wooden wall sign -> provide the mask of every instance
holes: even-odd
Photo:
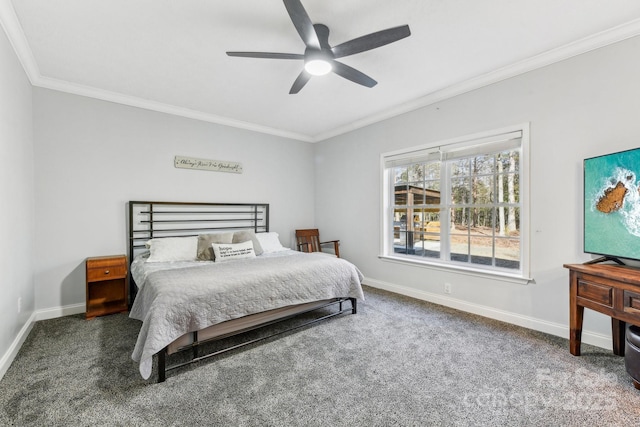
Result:
[[[191,157],[175,156],[174,161],[174,166],[177,168],[191,169],[212,171],[234,173],[242,173],[242,163],[217,160],[195,158]]]

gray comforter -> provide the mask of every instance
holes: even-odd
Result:
[[[320,253],[306,254],[290,251],[285,256],[259,257],[222,263],[203,262],[193,267],[155,271],[148,274],[134,302],[130,316],[143,322],[132,357],[139,365],[140,374],[146,379],[150,377],[152,369],[152,356],[177,338],[188,332],[199,330],[218,323],[256,313],[291,305],[338,297],[364,298],[361,286],[363,276],[355,266],[347,261]]]

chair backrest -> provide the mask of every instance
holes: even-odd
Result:
[[[305,252],[319,252],[321,251],[319,235],[319,229],[302,229],[295,232],[296,236],[297,250]]]

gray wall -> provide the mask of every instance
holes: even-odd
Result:
[[[34,258],[34,177],[33,161],[34,151],[32,129],[32,90],[31,85],[4,32],[0,30],[0,200],[2,204],[0,211],[0,378],[7,366],[4,362],[20,348],[16,341],[22,329],[29,327],[34,308],[34,276],[33,272]],[[22,310],[18,314],[18,298],[22,299]]]
[[[270,202],[271,216],[271,230],[279,233],[283,244],[290,247],[294,229],[312,224],[314,219],[313,194],[313,146],[306,143],[236,129],[44,89],[34,89],[34,96],[36,228],[38,239],[35,256],[36,308],[42,310],[73,306],[71,311],[83,310],[85,291],[84,258],[92,256],[126,253],[125,208],[127,200],[139,200],[233,202]],[[172,164],[175,155],[241,162],[245,171],[241,174],[179,169]]]
[[[568,337],[568,271],[561,266],[565,263],[579,263],[591,258],[582,252],[582,160],[587,157],[640,146],[640,54],[640,38],[634,38],[507,80],[335,138],[316,146],[316,219],[324,238],[341,238],[343,243],[341,253],[360,267],[370,284],[421,297],[425,299]],[[535,282],[522,285],[429,268],[404,265],[379,259],[380,211],[380,153],[523,123],[531,122],[530,164],[531,272]],[[585,340],[601,345],[609,345],[610,323],[608,317],[587,311],[585,321]],[[444,282],[452,283],[453,294],[444,296]]]

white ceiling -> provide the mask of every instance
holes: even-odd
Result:
[[[296,96],[287,93],[302,68],[302,61],[227,57],[226,50],[304,53],[304,45],[294,27],[281,0],[0,0],[0,20],[30,79],[35,85],[310,142],[318,141],[507,78],[633,36],[640,34],[640,0],[629,0],[301,0],[313,22],[327,25],[331,31],[329,39],[331,46],[379,30],[408,23],[412,33],[410,37],[370,51],[347,57],[340,60],[379,81],[371,90],[333,74],[313,78]]]

